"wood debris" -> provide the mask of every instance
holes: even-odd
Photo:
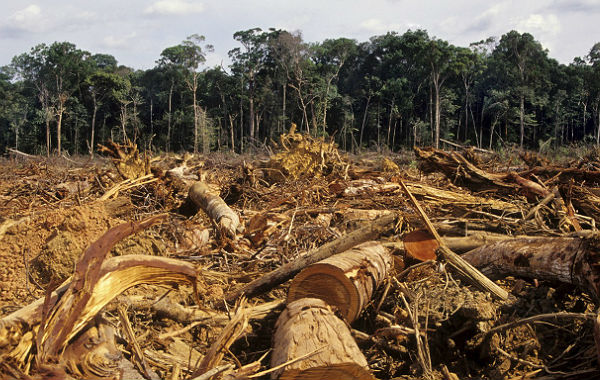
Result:
[[[134,144],[112,144],[104,149],[111,159],[92,164],[74,159],[54,167],[35,157],[0,167],[0,249],[6,260],[0,268],[0,378],[69,379],[167,378],[171,379],[312,378],[462,378],[566,378],[598,376],[599,334],[598,307],[597,225],[600,220],[600,179],[596,167],[579,160],[565,166],[530,152],[504,161],[492,152],[457,146],[454,152],[416,148],[414,154],[344,156],[328,141],[300,134],[291,129],[268,156],[242,157],[183,155],[144,156]]]

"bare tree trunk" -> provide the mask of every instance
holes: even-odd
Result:
[[[254,76],[253,72],[250,72],[249,87],[249,114],[249,135],[251,139],[253,139],[255,135],[255,121],[254,98]]]
[[[435,98],[435,138],[434,136],[436,150],[439,147],[440,129],[441,118],[440,103],[440,87],[439,78],[434,82]]]
[[[285,130],[286,126],[286,106],[287,88],[287,82],[283,84],[283,92],[282,111],[282,121],[281,119],[282,128],[277,132],[281,133]]]
[[[98,107],[95,96],[93,96],[93,100],[94,102],[93,106],[93,110],[91,126],[90,142],[89,151],[90,157],[94,158],[95,129],[96,119]]]
[[[464,134],[465,136],[464,140],[466,141],[467,134],[468,128],[468,119],[469,115],[468,114],[469,104],[468,99],[469,101],[469,90],[470,90],[469,86],[465,85],[465,124],[464,128],[465,132]],[[457,141],[459,140],[460,128],[457,133]]]
[[[199,120],[197,100],[197,73],[193,72],[192,75],[192,81],[190,84],[189,80],[186,80],[188,86],[192,93],[193,103],[194,130],[193,154],[198,154],[198,136]],[[205,153],[204,150],[203,148],[203,153]]]
[[[395,98],[393,98],[390,106],[390,110],[388,118],[388,126],[386,142],[389,148],[390,142],[390,137],[392,121],[393,110]]]
[[[228,115],[230,127],[230,141],[231,151],[234,152],[235,152],[234,126],[233,117],[230,115]]]
[[[496,125],[498,120],[496,116],[490,128],[490,136],[489,145],[488,149],[490,150],[492,149],[493,137],[494,129]]]
[[[522,238],[509,239],[499,242],[482,246],[466,253],[462,257],[477,268],[483,273],[494,277],[512,275],[562,282],[576,285],[589,292],[596,298],[600,295],[600,286],[598,269],[597,265],[599,253],[598,244],[594,238],[550,237],[528,237]]]
[[[64,94],[60,94],[59,97],[59,103],[57,113],[57,153],[59,157],[61,154],[61,136],[62,120],[65,108],[64,107],[65,104],[67,100],[67,96]]]
[[[525,95],[521,94],[520,99],[520,109],[519,113],[520,123],[520,148],[523,149],[524,137],[524,96]]]
[[[367,118],[370,101],[372,96],[370,94],[367,98],[367,102],[366,103],[362,121],[361,126],[359,141],[359,145],[361,149],[362,148],[363,136]]]
[[[51,145],[50,126],[50,119],[46,116],[45,124],[46,126],[46,145],[47,157],[51,156],[50,155]]]
[[[170,152],[171,145],[170,140],[171,142],[172,112],[172,98],[174,86],[174,80],[172,80],[169,92],[168,103],[168,113],[167,126],[166,147],[166,152]]]

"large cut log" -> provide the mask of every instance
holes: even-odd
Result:
[[[531,237],[527,238],[516,238],[482,246],[466,253],[461,257],[487,275],[496,277],[510,275],[562,282],[576,285],[590,292],[592,296],[599,297],[600,293],[600,242],[597,237],[582,238],[578,237]]]
[[[275,327],[276,331],[273,337],[273,351],[271,359],[271,367],[273,368],[298,358],[307,357],[302,360],[298,360],[273,372],[271,378],[283,380],[294,379],[315,379],[358,380],[375,379],[369,371],[367,361],[355,342],[347,325],[334,314],[329,306],[323,300],[312,298],[303,298],[289,304],[277,321]]]
[[[373,292],[387,276],[393,265],[392,255],[379,242],[371,241],[362,244],[354,248],[311,265],[300,272],[294,279],[290,285],[288,296],[288,304],[300,298],[318,298],[323,300],[340,311],[342,316],[350,323],[355,320],[371,298]]]
[[[205,183],[201,182],[195,182],[189,190],[189,198],[199,207],[204,210],[207,214],[215,223],[220,233],[231,238],[235,238],[237,232],[241,231],[242,227],[238,215],[217,195],[213,194]]]
[[[255,280],[247,284],[241,288],[228,294],[226,298],[230,301],[234,300],[240,296],[252,297],[268,290],[288,280],[294,276],[307,266],[349,249],[359,244],[373,239],[377,237],[382,233],[393,228],[395,222],[398,217],[394,214],[380,217],[368,225],[315,249],[307,253],[296,260],[286,264],[262,277]]]

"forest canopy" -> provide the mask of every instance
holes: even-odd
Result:
[[[531,34],[511,31],[498,38],[493,37],[462,47],[429,35],[426,30],[409,30],[403,33],[389,32],[362,42],[345,38],[327,39],[320,42],[305,42],[300,32],[256,28],[236,32],[232,37],[240,46],[229,51],[230,67],[204,67],[205,56],[212,48],[201,35],[191,35],[177,45],[164,48],[151,70],[136,70],[119,64],[114,56],[84,51],[68,41],[40,44],[13,58],[10,64],[0,69],[0,155],[10,148],[33,154],[93,154],[98,142],[132,140],[143,148],[158,151],[189,151],[205,153],[216,150],[241,152],[276,138],[294,123],[300,131],[333,138],[343,150],[384,149],[395,151],[405,147],[428,145],[438,146],[441,138],[491,149],[512,145],[530,149],[551,144],[558,146],[575,142],[600,143],[600,42],[591,47],[588,56],[577,57],[567,66],[556,61]]]

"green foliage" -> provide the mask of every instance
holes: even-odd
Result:
[[[199,34],[191,35],[177,45],[164,48],[152,69],[139,71],[120,65],[115,57],[107,54],[91,54],[68,42],[36,45],[28,52],[14,57],[10,65],[0,70],[0,153],[11,147],[34,153],[57,151],[59,141],[70,153],[80,153],[110,138],[119,139],[130,138],[151,149],[207,151],[217,149],[241,152],[250,144],[258,146],[287,130],[295,122],[299,130],[334,138],[342,149],[352,150],[374,146],[393,151],[417,145],[436,144],[439,137],[469,144],[506,148],[515,144],[545,152],[556,151],[562,146],[579,142],[600,144],[600,43],[594,44],[587,55],[566,66],[553,60],[531,34],[511,31],[498,38],[489,38],[464,47],[455,46],[420,29],[386,33],[361,42],[345,38],[328,39],[318,42],[305,42],[301,33],[275,29],[252,28],[234,33],[233,38],[240,45],[229,52],[231,67],[203,68],[207,55],[212,49]]]

